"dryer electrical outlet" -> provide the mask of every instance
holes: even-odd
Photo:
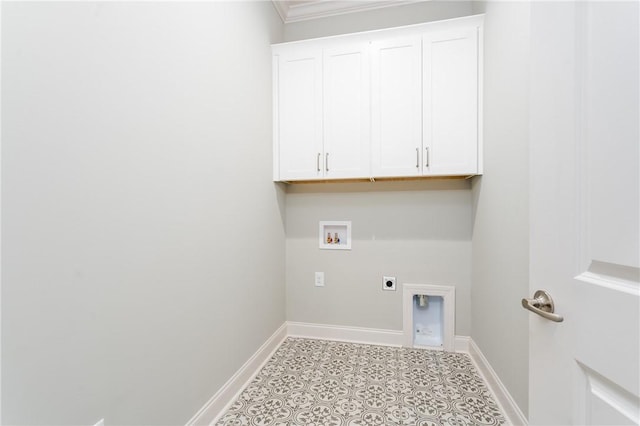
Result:
[[[393,277],[383,276],[382,285],[382,289],[388,291],[395,291],[396,289],[396,277]]]

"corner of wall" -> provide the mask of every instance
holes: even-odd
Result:
[[[473,211],[471,310],[472,325],[471,336],[522,411],[528,413],[528,317],[522,313],[518,300],[528,293],[529,248],[528,181],[529,159],[528,148],[529,6],[526,2],[508,2],[489,1],[474,3],[474,12],[485,13],[484,48],[484,175],[472,181]]]

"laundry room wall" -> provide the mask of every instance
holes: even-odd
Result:
[[[271,181],[271,121],[271,43],[282,41],[282,23],[271,2],[3,2],[2,14],[2,424],[94,425],[103,418],[106,425],[184,425],[285,321],[285,282],[284,191]]]

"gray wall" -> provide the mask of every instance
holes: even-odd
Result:
[[[528,315],[520,305],[520,299],[529,293],[529,244],[528,115],[529,25],[529,4],[525,2],[477,2],[475,12],[485,12],[484,99],[484,153],[485,175],[473,179],[474,208],[471,301],[471,335],[525,415],[528,409]]]
[[[447,284],[456,286],[456,334],[470,335],[471,193],[469,182],[445,180],[441,181],[370,183],[323,185],[290,185],[287,190],[287,244],[286,265],[287,293],[287,319],[291,321],[402,330],[402,291],[382,292],[382,275],[397,276],[399,287],[403,283]],[[472,11],[471,2],[452,2],[430,1],[396,7],[287,24],[284,31],[285,41],[289,41],[398,26],[470,15]],[[318,250],[318,224],[319,220],[351,220],[353,228],[353,248],[350,252]],[[314,271],[325,272],[326,287],[316,288],[313,282]]]
[[[184,424],[285,320],[284,261],[284,192],[271,182],[271,61],[269,43],[281,41],[283,27],[270,2],[143,3],[3,3],[2,8],[2,392],[3,424],[94,424],[103,416],[107,424]]]
[[[470,335],[471,196],[470,182],[462,180],[431,181],[293,185],[287,189],[286,241],[287,319],[291,321],[397,330],[402,330],[402,283],[456,285],[456,334]],[[318,223],[322,220],[352,220],[352,250],[319,250]],[[397,277],[398,290],[394,292],[381,290],[383,274]],[[317,270],[325,273],[325,287],[314,287],[314,274]]]

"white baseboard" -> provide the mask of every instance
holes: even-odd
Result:
[[[247,384],[251,381],[264,365],[271,357],[275,351],[287,337],[287,323],[285,322],[227,382],[222,387],[188,422],[186,426],[205,425],[210,425],[215,423],[220,415],[224,413],[237,397]]]
[[[311,338],[316,339],[342,341],[354,343],[376,344],[390,346],[402,346],[404,337],[403,331],[341,326],[294,322],[288,322],[288,336],[293,337]],[[469,353],[469,345],[470,337],[466,336],[454,336],[454,348],[455,352]]]
[[[356,343],[374,344],[392,346],[402,346],[403,338],[403,332],[401,331],[354,327],[350,327],[296,322],[287,322],[287,334],[291,337],[298,337],[328,340],[342,341]]]
[[[477,369],[489,387],[502,411],[506,417],[507,423],[514,426],[519,425],[528,425],[528,421],[508,391],[479,348],[471,338],[468,342],[468,352]]]

